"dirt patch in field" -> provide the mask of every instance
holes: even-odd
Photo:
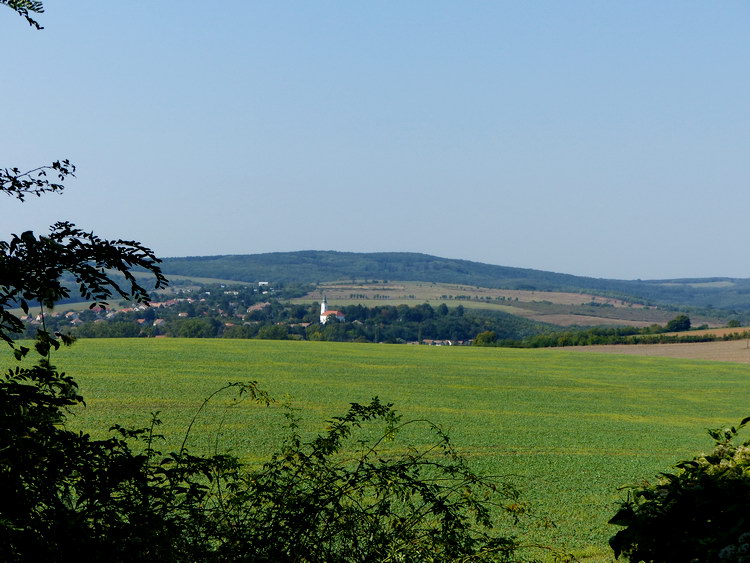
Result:
[[[599,353],[621,354],[692,359],[744,363],[750,364],[750,348],[747,340],[728,341],[697,343],[671,344],[606,345],[566,347],[566,349],[584,352]]]
[[[653,322],[618,319],[583,315],[565,314],[541,314],[529,311],[524,311],[516,314],[534,320],[564,327],[571,326],[622,326],[645,327],[651,325]]]
[[[720,328],[713,328],[698,330],[691,330],[687,332],[679,332],[667,333],[668,335],[683,336],[691,336],[695,335],[699,336],[710,335],[721,337],[729,335],[736,335],[741,336],[750,331],[750,327],[734,327],[730,328],[726,327]]]
[[[441,300],[451,304],[457,301],[465,300],[496,301],[500,300],[526,303],[545,302],[563,305],[579,305],[592,304],[617,308],[626,308],[641,309],[646,308],[641,304],[631,303],[618,299],[587,294],[546,291],[495,289],[455,284],[420,282],[408,282],[393,281],[385,283],[357,283],[335,282],[320,284],[318,288],[305,296],[306,299],[321,300],[324,294],[330,300],[349,300],[356,299],[363,300],[383,298],[394,299],[412,298],[419,301]]]

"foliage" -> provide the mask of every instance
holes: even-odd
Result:
[[[43,13],[44,10],[42,2],[38,0],[0,0],[0,5],[5,5],[17,12],[20,15],[26,19],[29,24],[39,30],[43,29],[39,23],[30,16],[30,12],[37,13]]]
[[[497,334],[493,331],[484,331],[479,333],[474,340],[474,346],[492,346],[496,344],[497,340]]]
[[[677,471],[673,473],[662,473],[656,484],[645,483],[634,487],[610,523],[625,527],[609,540],[616,556],[624,555],[631,561],[657,561],[750,562],[750,520],[746,517],[750,502],[750,440],[739,444],[734,443],[740,429],[750,421],[748,416],[736,427],[709,430],[709,434],[716,443],[713,451],[676,464]]]
[[[472,472],[439,428],[431,425],[437,441],[427,449],[397,447],[390,454],[383,449],[405,426],[390,406],[375,399],[368,405],[352,404],[347,415],[330,419],[328,432],[305,443],[297,432],[296,418],[290,415],[292,433],[279,453],[259,469],[246,468],[232,455],[195,456],[186,447],[195,418],[191,421],[179,450],[164,453],[157,449],[159,420],[155,413],[148,428],[134,429],[113,425],[115,436],[100,440],[66,427],[71,408],[84,403],[75,380],[52,365],[50,353],[73,339],[49,332],[44,325],[36,331],[34,350],[38,356],[36,365],[19,364],[9,369],[0,380],[0,555],[3,561],[47,561],[61,558],[88,561],[378,561],[516,561],[517,542],[509,535],[491,535],[491,508],[507,513],[514,524],[526,510],[513,487],[497,484]],[[30,357],[32,349],[17,344],[13,335],[23,329],[23,321],[9,310],[17,304],[27,314],[33,301],[51,309],[57,301],[70,296],[72,290],[62,282],[64,275],[73,276],[80,297],[92,301],[92,307],[104,307],[113,295],[149,304],[151,294],[130,271],[136,266],[153,273],[156,289],[167,283],[152,252],[136,241],[107,241],[61,221],[44,237],[25,232],[0,245],[0,335],[11,347],[17,362]],[[1,190],[20,198],[63,189],[28,178],[17,183],[18,173]],[[229,387],[269,405],[270,398],[252,382],[228,384],[205,400],[199,411],[219,392]],[[186,319],[182,326],[188,332],[203,331],[210,323],[202,319]],[[377,420],[385,424],[383,432],[372,437],[356,431]],[[119,273],[125,283],[110,276],[112,271]]]
[[[51,365],[50,352],[72,341],[68,336],[50,333],[43,325],[37,332],[34,347],[39,359],[32,367],[14,366],[0,378],[0,494],[3,498],[0,514],[0,534],[3,538],[0,554],[3,560],[48,560],[62,553],[88,557],[78,549],[106,540],[114,548],[123,524],[132,515],[120,506],[135,500],[129,489],[141,476],[138,461],[122,440],[93,441],[86,435],[69,432],[63,427],[68,409],[83,402],[76,381]],[[8,309],[19,305],[27,314],[32,301],[50,309],[71,290],[60,281],[65,272],[74,277],[80,295],[102,306],[114,294],[145,303],[149,301],[148,291],[129,273],[132,267],[138,266],[152,272],[158,288],[167,283],[151,250],[133,241],[106,241],[65,222],[60,222],[51,227],[49,235],[36,237],[30,230],[0,243],[0,337],[12,348],[17,361],[30,354],[31,348],[16,345],[13,335],[23,329],[22,320]],[[76,169],[66,160],[24,174],[15,168],[0,173],[0,191],[22,200],[27,196],[62,191],[63,185],[46,179],[46,171],[54,170],[60,183]],[[117,271],[125,277],[126,284],[115,283],[107,271]],[[142,532],[152,528],[141,521]],[[131,526],[128,533],[137,531]]]
[[[679,332],[674,327],[682,327],[681,331],[687,331],[690,323],[689,317],[683,315],[677,317],[665,326],[655,325],[641,328],[631,327],[593,328],[582,330],[569,330],[553,332],[532,336],[520,341],[508,340],[499,340],[495,345],[507,347],[528,348],[561,347],[566,346],[584,346],[608,344],[645,344],[690,343],[737,340],[743,340],[750,337],[750,332],[746,330],[715,334],[709,333],[666,334],[666,332]]]
[[[23,172],[17,167],[12,168],[0,169],[0,191],[23,202],[28,195],[40,196],[46,193],[62,192],[66,178],[75,176],[75,167],[67,160],[53,162],[50,166],[43,166]],[[0,0],[0,4],[9,4],[10,0],[4,1]],[[49,173],[53,176],[52,180],[48,177]]]
[[[666,326],[666,330],[670,332],[679,332],[686,331],[690,330],[691,326],[691,322],[688,316],[683,314],[676,317],[668,322]]]
[[[392,408],[375,399],[368,405],[352,404],[346,415],[328,420],[328,431],[305,443],[296,431],[296,419],[290,412],[291,432],[281,451],[259,470],[229,481],[224,506],[225,540],[217,552],[224,561],[518,561],[517,546],[511,537],[494,536],[482,530],[491,528],[490,504],[499,507],[516,524],[526,509],[513,488],[476,475],[454,449],[447,436],[439,428],[424,421],[402,422]],[[421,422],[430,426],[438,440],[428,449],[407,449],[400,453],[385,454],[386,447],[404,427]],[[356,433],[377,420],[385,425],[382,433],[360,436]]]
[[[50,228],[50,234],[36,237],[30,230],[12,237],[9,242],[0,241],[0,338],[12,345],[11,334],[23,331],[23,323],[19,317],[9,312],[9,308],[17,304],[28,314],[30,303],[39,302],[43,307],[52,308],[57,301],[70,295],[71,290],[60,281],[64,272],[73,275],[81,297],[93,301],[90,307],[107,306],[107,300],[114,295],[148,304],[150,297],[148,292],[129,270],[135,266],[146,268],[154,274],[157,288],[166,286],[166,280],[157,265],[159,261],[149,249],[134,241],[117,240],[108,241],[81,230],[67,222],[58,222]],[[120,272],[125,278],[127,285],[118,284],[109,274],[108,269]]]

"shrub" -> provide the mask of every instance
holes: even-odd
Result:
[[[631,561],[698,561],[702,562],[741,561],[750,562],[750,519],[747,514],[750,503],[750,440],[737,445],[734,441],[740,429],[749,421],[749,416],[736,427],[708,431],[715,442],[714,451],[677,464],[675,473],[663,473],[655,484],[645,483],[633,488],[610,523],[626,527],[611,538],[610,543],[617,557],[623,555]]]

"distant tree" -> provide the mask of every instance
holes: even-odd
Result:
[[[676,317],[668,322],[665,329],[669,332],[679,332],[686,331],[690,330],[691,326],[691,322],[688,316],[683,314]]]
[[[223,338],[244,339],[252,338],[257,335],[258,331],[257,327],[252,327],[245,325],[234,325],[236,326],[226,327],[222,334]]]
[[[480,333],[475,337],[474,342],[474,346],[494,346],[497,342],[497,334],[493,331],[485,331]]]
[[[218,322],[209,319],[197,318],[188,318],[183,320],[177,321],[175,331],[175,336],[187,338],[209,338],[217,336]]]
[[[288,339],[288,329],[286,325],[280,325],[274,324],[272,325],[267,325],[260,328],[257,335],[258,339],[279,340],[284,340]]]

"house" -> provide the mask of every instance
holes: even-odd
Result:
[[[345,321],[345,316],[342,312],[335,310],[329,310],[327,307],[327,300],[325,295],[321,304],[320,323],[325,325],[329,318],[329,317],[334,316],[337,320],[341,321]]]

